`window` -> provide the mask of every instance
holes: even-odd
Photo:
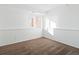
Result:
[[[38,17],[36,16],[32,18],[32,27],[36,28],[40,28],[41,26],[41,17]]]
[[[45,30],[49,32],[47,33],[51,33],[49,34],[54,35],[54,28],[56,28],[56,23],[53,21],[47,18],[45,20]]]
[[[37,21],[35,17],[33,17],[32,20],[32,27],[36,27],[36,25]]]

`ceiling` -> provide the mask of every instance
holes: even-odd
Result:
[[[47,12],[54,8],[59,6],[59,4],[2,4],[4,5],[0,5],[0,7],[3,6],[16,8],[20,8],[23,9],[34,12],[43,13]]]
[[[41,4],[35,5],[37,4],[33,4],[31,5],[27,5],[29,8],[28,9],[34,12],[42,12],[40,13],[45,12],[51,10],[53,8],[57,7],[59,5],[53,4]]]

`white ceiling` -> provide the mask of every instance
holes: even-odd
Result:
[[[34,12],[44,13],[49,11],[54,8],[59,6],[59,4],[8,4],[6,5],[5,3],[4,5],[0,5],[0,7],[3,6],[16,8],[20,8],[23,9]]]
[[[29,8],[28,9],[34,12],[44,12],[48,11],[53,8],[57,7],[59,5],[53,4],[39,4],[37,5],[33,4],[31,5],[27,5]]]

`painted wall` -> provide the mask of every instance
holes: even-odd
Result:
[[[63,43],[73,46],[79,48],[79,5],[62,5],[58,7],[53,9],[49,12],[46,14],[52,17],[50,18],[57,17],[53,19],[56,23],[56,28],[54,30],[54,35],[56,39],[54,40],[56,40]],[[50,36],[49,35],[49,37],[50,37]]]
[[[28,40],[36,38],[41,37],[42,30],[40,26],[40,28],[33,28],[31,25],[32,20],[32,16],[35,16],[36,14],[30,12],[24,9],[17,8],[5,6],[4,5],[0,5],[0,46],[6,45],[14,43]],[[37,16],[42,17],[40,15]]]

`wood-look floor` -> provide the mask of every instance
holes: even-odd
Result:
[[[22,42],[9,45],[1,47],[0,48],[0,55],[79,55],[79,49],[77,48],[72,47],[58,42],[51,40],[43,37],[41,38],[35,39],[27,41]]]

